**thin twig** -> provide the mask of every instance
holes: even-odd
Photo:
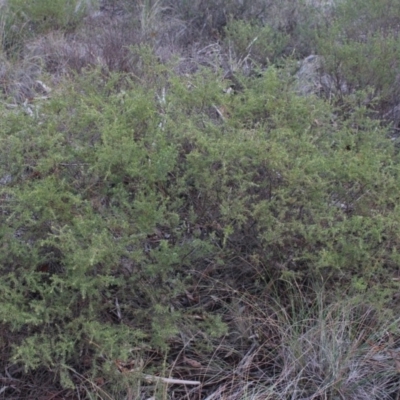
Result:
[[[196,385],[200,385],[201,383],[202,382],[195,381],[176,379],[172,378],[158,377],[153,375],[149,375],[145,374],[147,375],[143,375],[143,378],[150,381],[160,381],[165,383],[174,384],[191,385],[195,386]]]

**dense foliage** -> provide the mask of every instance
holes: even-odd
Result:
[[[356,9],[348,1],[341,5],[326,32],[320,33],[321,23],[304,33],[325,58],[324,71],[336,77],[339,90],[330,96],[300,96],[295,89],[295,60],[287,54],[297,44],[305,51],[304,42],[291,36],[300,32],[307,5],[299,3],[295,11],[301,18],[294,24],[257,20],[239,20],[233,13],[220,26],[210,28],[210,36],[218,28],[222,47],[233,49],[230,74],[218,66],[202,67],[191,73],[182,73],[175,60],[161,60],[153,42],[129,47],[122,72],[89,62],[58,78],[56,90],[31,106],[9,107],[10,84],[4,85],[4,101],[0,106],[0,352],[0,367],[20,375],[52,373],[61,392],[68,389],[91,398],[121,398],[146,377],[168,376],[184,351],[216,358],[223,349],[225,363],[240,366],[240,351],[251,343],[268,347],[268,356],[259,361],[271,379],[285,369],[283,358],[300,365],[303,374],[313,362],[296,354],[296,346],[275,325],[291,323],[290,338],[300,335],[299,347],[316,340],[311,315],[319,315],[318,334],[333,323],[344,343],[353,340],[361,346],[380,336],[376,313],[346,306],[343,316],[335,307],[325,313],[325,304],[346,296],[364,307],[372,306],[390,320],[385,329],[394,342],[398,335],[392,315],[397,309],[400,220],[400,163],[393,130],[375,117],[394,105],[399,56],[396,20],[389,29],[371,0]],[[76,29],[86,10],[80,2],[42,2],[27,4],[11,0],[14,21],[28,18],[37,36],[50,29]],[[174,7],[161,8],[158,2],[144,5],[140,29],[143,34],[144,17],[170,15]],[[340,393],[344,390],[329,364],[321,375],[321,381],[334,382],[325,393]],[[235,316],[243,313],[243,304],[253,311],[250,326],[241,330]],[[399,389],[391,378],[397,374],[394,366],[385,388],[387,397]],[[359,389],[345,387],[350,398],[362,398]],[[203,375],[204,382],[215,373],[211,360]],[[281,314],[272,310],[270,298],[279,299]],[[212,11],[194,2],[199,17]],[[269,398],[277,398],[278,389],[272,384]],[[44,24],[41,18],[49,9],[54,11]],[[153,389],[167,399],[166,387]],[[179,12],[192,15],[188,2]],[[5,60],[10,48],[3,34]],[[294,328],[300,314],[307,322]],[[370,28],[373,21],[389,30]],[[302,393],[320,390],[311,384]],[[322,301],[314,291],[328,292]],[[60,6],[74,3],[74,11]],[[282,8],[282,19],[290,10]],[[384,0],[390,8],[395,2]]]

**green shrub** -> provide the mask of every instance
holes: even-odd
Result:
[[[242,61],[247,59],[257,64],[266,65],[264,64],[274,63],[277,58],[282,55],[288,43],[288,37],[279,31],[275,31],[270,25],[263,26],[253,23],[238,20],[240,21],[232,21],[227,25],[225,30],[226,36],[226,40],[238,59]]]
[[[18,24],[18,20],[15,14],[11,12],[7,4],[3,4],[0,8],[1,15],[0,18],[0,28],[1,50],[0,54],[13,55],[18,55],[22,50],[23,46],[23,42],[26,36],[26,27]]]
[[[250,52],[247,46],[251,45],[251,54],[264,62],[267,57],[272,58],[271,52],[280,54],[284,49],[286,54],[294,53],[300,57],[309,55],[315,49],[316,31],[320,29],[325,29],[328,24],[330,12],[326,11],[321,7],[310,5],[305,1],[282,0],[278,2],[271,0],[245,0],[211,1],[197,0],[191,1],[183,0],[175,1],[166,0],[155,3],[163,7],[166,18],[173,16],[182,22],[181,35],[182,44],[189,44],[205,38],[212,41],[224,39],[226,34],[237,45],[238,57],[245,57]],[[259,37],[257,41],[252,42],[255,37]]]
[[[20,58],[23,54],[26,42],[37,34],[42,34],[54,30],[72,31],[76,28],[88,11],[95,6],[95,1],[87,0],[76,0],[72,1],[68,0],[41,0],[35,1],[9,0],[0,7],[0,28],[1,50],[6,53],[9,58]]]
[[[338,91],[345,86],[342,84],[347,83],[347,90],[363,90],[371,88],[372,92],[370,99],[379,97],[380,101],[377,105],[379,111],[387,111],[387,106],[396,104],[400,88],[398,80],[400,69],[399,20],[398,16],[400,11],[398,2],[390,0],[380,0],[379,2],[373,1],[348,1],[340,2],[336,10],[336,14],[332,24],[326,32],[321,34],[318,44],[318,53],[325,56],[326,62],[326,70],[335,77]]]
[[[394,295],[398,292],[399,236],[399,155],[380,123],[369,118],[371,107],[382,109],[394,103],[398,92],[395,82],[399,73],[398,4],[392,0],[340,2],[330,21],[323,15],[307,26],[316,14],[304,2],[231,1],[227,2],[187,1],[174,2],[150,1],[131,6],[141,12],[129,35],[141,30],[140,46],[124,47],[119,59],[113,58],[112,44],[102,52],[107,68],[93,68],[62,82],[50,99],[25,104],[34,110],[31,117],[18,108],[10,109],[0,104],[0,367],[12,373],[16,383],[48,375],[66,391],[85,388],[87,397],[113,398],[133,397],[145,377],[192,373],[196,368],[180,368],[181,357],[188,353],[207,357],[207,369],[199,369],[196,379],[204,381],[216,375],[212,367],[229,367],[238,377],[247,341],[263,350],[253,360],[265,359],[266,371],[276,370],[277,382],[288,381],[287,394],[295,387],[315,393],[322,381],[327,393],[355,393],[344,378],[355,359],[347,350],[356,349],[355,357],[367,365],[375,361],[366,340],[381,340],[392,327],[388,325],[378,334],[364,332],[371,310],[343,305],[313,309],[309,286],[325,286],[329,298],[357,295],[363,303],[374,302],[376,309],[394,308]],[[154,54],[154,32],[162,33],[162,22],[174,15],[189,22],[182,30],[187,39],[211,37],[230,47],[240,63],[247,59],[262,67],[251,78],[236,72],[236,93],[227,90],[231,82],[221,79],[221,71],[201,69],[194,75],[175,74],[168,66],[160,64]],[[86,13],[80,2],[11,0],[2,23],[2,47],[7,53],[22,52],[24,41],[33,34],[74,29]],[[325,58],[325,69],[335,77],[340,90],[345,82],[350,93],[342,96],[339,108],[318,97],[300,97],[291,90],[290,65],[280,57],[291,50],[300,55],[314,49]],[[396,371],[391,367],[387,378],[381,380],[381,371],[364,369],[364,376],[378,378],[376,387],[389,388]],[[282,370],[277,348],[285,350],[288,369],[295,365],[302,373],[291,375]],[[333,362],[325,363],[337,351],[345,362],[339,378]],[[269,292],[275,291],[283,306],[271,311]],[[309,353],[321,370],[319,375],[306,368]],[[318,336],[320,353],[314,355],[307,346]],[[268,378],[268,390],[275,398],[280,389]],[[348,339],[356,341],[338,349],[337,337]],[[129,44],[122,29],[117,42]],[[294,286],[300,288],[301,296],[289,296]],[[156,384],[147,388],[151,397],[159,389]],[[375,329],[381,321],[375,318],[370,329]],[[336,336],[323,335],[331,327]],[[261,343],[273,342],[272,351]],[[142,40],[149,40],[152,46],[144,46]]]
[[[44,32],[56,29],[73,29],[81,20],[87,11],[89,6],[91,5],[91,1],[75,0],[38,0],[36,1],[8,0],[9,12],[16,14],[22,25],[28,24],[30,30],[37,32]]]
[[[238,77],[244,89],[235,95],[224,94],[227,83],[216,74],[203,70],[192,76],[177,76],[153,63],[146,64],[147,52],[141,54],[145,69],[140,80],[95,70],[69,82],[32,117],[1,109],[0,154],[1,203],[0,216],[1,247],[0,314],[2,340],[12,351],[2,363],[16,363],[32,371],[41,367],[56,374],[65,388],[75,383],[68,376],[83,376],[123,385],[125,375],[116,373],[116,363],[155,352],[158,360],[141,369],[154,374],[164,371],[170,348],[182,330],[202,332],[195,345],[206,349],[212,339],[227,333],[214,292],[221,280],[240,290],[246,286],[252,296],[276,280],[320,281],[353,293],[368,290],[372,298],[386,304],[391,293],[398,289],[391,276],[398,261],[398,207],[399,169],[392,142],[385,139],[385,131],[367,117],[365,108],[359,107],[349,117],[332,122],[333,107],[321,99],[297,97],[291,90],[286,71],[270,67],[258,78]],[[209,305],[193,297],[189,306],[183,301],[201,289],[207,276],[214,282],[204,289],[214,300]]]

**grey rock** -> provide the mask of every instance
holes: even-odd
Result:
[[[325,59],[321,56],[315,55],[311,55],[299,62],[299,68],[295,75],[295,91],[302,96],[308,96],[313,94],[330,96],[329,95],[335,94],[339,91],[342,93],[348,93],[348,89],[346,83],[341,83],[339,90],[333,77],[324,72],[323,64]]]
[[[0,185],[6,185],[12,182],[12,176],[9,174],[8,174],[4,175],[4,176],[0,178]]]
[[[321,86],[320,81],[320,73],[322,66],[322,57],[315,55],[310,55],[303,60],[299,62],[299,69],[295,75],[296,81],[295,86],[296,92],[300,94],[305,96],[317,93],[319,92]]]

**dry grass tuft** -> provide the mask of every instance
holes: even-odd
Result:
[[[41,58],[33,57],[27,58],[21,61],[14,62],[6,59],[5,57],[0,57],[0,84],[1,96],[9,102],[14,103],[21,104],[34,98],[37,91],[37,81],[42,73],[42,62]]]

